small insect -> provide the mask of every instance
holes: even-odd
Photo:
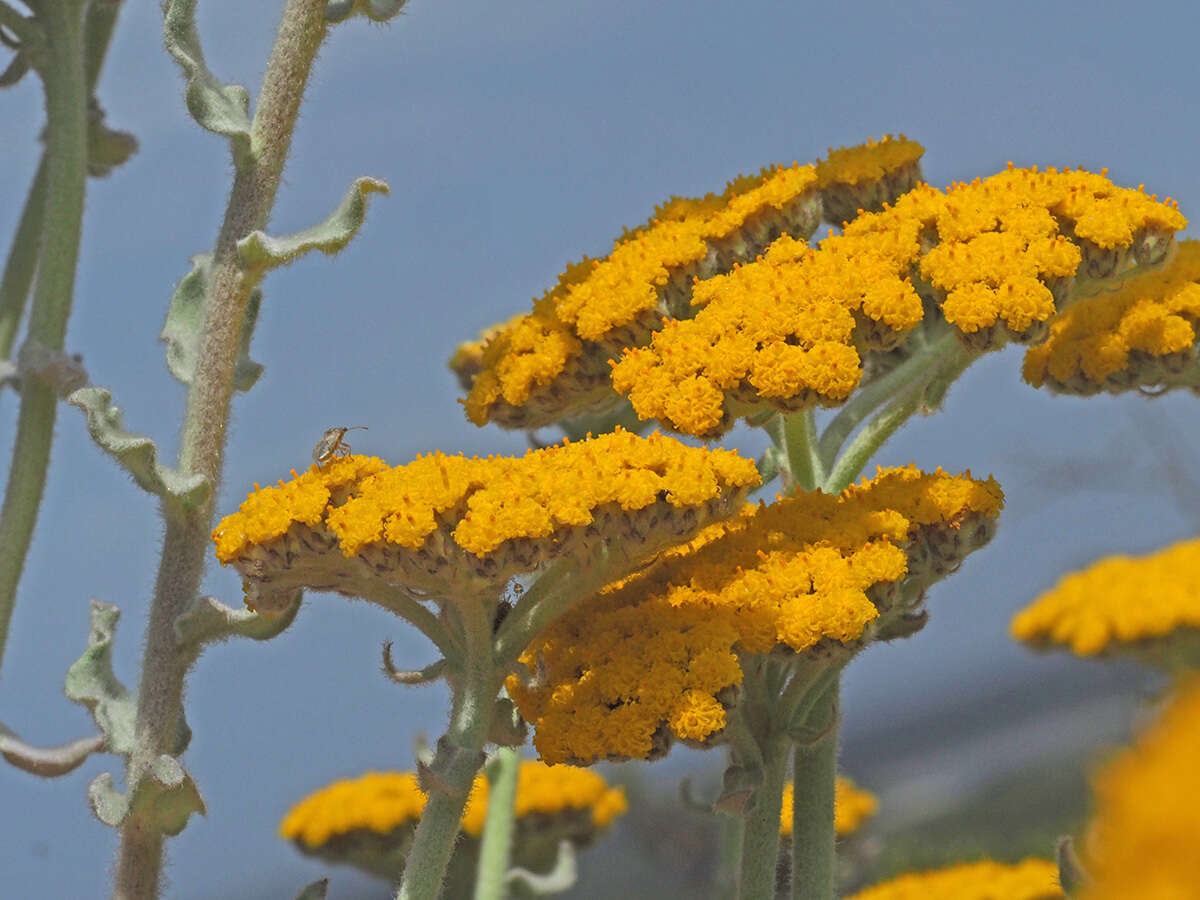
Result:
[[[319,464],[323,464],[334,457],[348,455],[351,451],[351,446],[343,439],[348,430],[367,430],[367,426],[342,426],[327,429],[312,451],[312,459]]]

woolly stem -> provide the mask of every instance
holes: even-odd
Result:
[[[755,790],[753,807],[745,818],[742,850],[739,900],[773,900],[776,893],[776,874],[780,844],[780,826],[782,799],[787,770],[789,743],[783,736],[775,735],[760,743],[763,763],[761,784]]]
[[[0,359],[11,358],[13,345],[22,318],[36,269],[44,215],[47,163],[44,154],[40,161],[23,208],[0,282]]]
[[[45,163],[45,193],[36,283],[29,323],[29,338],[51,350],[62,350],[71,306],[82,227],[87,157],[87,92],[83,63],[81,7],[75,2],[58,2],[48,5],[40,17],[45,33],[45,62],[39,69],[44,84],[47,112]],[[38,378],[26,377],[23,383],[13,456],[0,517],[0,664],[2,659],[18,585],[38,515],[48,467],[58,400],[54,387]]]
[[[326,31],[324,16],[325,0],[288,0],[263,82],[252,128],[252,152],[237,171],[214,254],[199,356],[202,362],[189,389],[179,464],[182,473],[203,475],[212,487],[207,500],[186,514],[164,505],[167,526],[145,644],[138,701],[135,746],[127,764],[127,785],[133,791],[159,754],[170,752],[183,718],[182,694],[188,659],[175,640],[174,622],[198,594],[210,540],[214,501],[221,478],[234,371],[244,316],[254,281],[242,274],[235,243],[250,232],[267,226],[312,64]],[[148,900],[158,895],[164,837],[149,815],[135,806],[122,826],[113,894],[120,900]]]
[[[463,643],[466,649],[463,675],[455,683],[450,727],[438,743],[437,755],[431,766],[422,773],[429,783],[423,784],[429,796],[413,840],[396,900],[436,900],[457,838],[462,812],[471,787],[483,761],[483,750],[494,714],[498,677],[493,648],[489,607],[479,599],[472,597],[459,604],[464,626]]]
[[[832,712],[832,726],[812,744],[797,743],[793,757],[794,806],[793,810],[791,900],[833,900],[836,874],[834,813],[837,761],[836,706]],[[840,679],[834,678],[824,690],[817,706],[837,703]]]
[[[503,900],[507,895],[508,873],[515,826],[515,802],[520,762],[519,751],[511,747],[500,747],[489,773],[490,787],[486,817],[477,872],[474,900]]]
[[[797,490],[811,491],[824,479],[824,465],[819,453],[814,414],[811,408],[798,413],[776,415],[768,424],[767,430],[779,452],[780,462],[780,473],[784,494],[790,494]]]

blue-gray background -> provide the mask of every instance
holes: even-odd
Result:
[[[1018,164],[1107,166],[1114,181],[1177,197],[1185,214],[1200,215],[1194,57],[1197,15],[1191,3],[1107,4],[790,3],[413,0],[408,13],[383,29],[357,21],[335,29],[317,65],[273,222],[274,231],[292,231],[324,216],[356,175],[386,178],[393,195],[373,200],[365,230],[339,258],[314,257],[270,276],[252,355],[267,367],[256,389],[236,399],[220,512],[231,511],[253,480],[268,483],[306,464],[314,439],[330,424],[367,424],[354,447],[399,463],[425,451],[520,452],[524,436],[466,423],[444,362],[456,343],[528,306],[568,260],[604,252],[612,238],[668,196],[718,190],[728,178],[772,162],[809,161],[833,147],[900,130],[926,144],[925,177],[939,186]],[[1009,615],[1064,572],[1109,552],[1142,552],[1196,532],[1200,511],[1186,461],[1200,434],[1193,397],[1053,399],[1020,383],[1018,350],[981,360],[951,392],[943,414],[908,425],[876,460],[996,474],[1009,498],[998,539],[932,596],[932,624],[912,640],[871,650],[848,671],[845,699],[845,765],[884,796],[885,823],[917,820],[986,773],[1121,733],[1128,711],[1114,696],[1137,692],[1138,675],[1062,657],[1035,658],[1006,638]],[[440,688],[398,690],[378,675],[379,643],[394,639],[401,659],[418,665],[433,657],[411,632],[368,605],[312,595],[292,629],[270,644],[230,643],[207,652],[189,677],[188,716],[196,734],[186,757],[210,808],[170,845],[170,897],[281,897],[324,872],[274,836],[288,804],[322,783],[373,768],[410,768],[412,735],[441,733],[446,698]],[[166,372],[158,337],[167,300],[190,255],[211,248],[232,171],[224,144],[186,118],[176,66],[161,49],[158,5],[142,0],[124,9],[99,92],[112,125],[138,134],[141,152],[108,180],[90,182],[84,244],[68,349],[83,353],[93,382],[111,388],[131,430],[148,433],[173,455],[185,393]],[[133,687],[161,534],[155,504],[90,444],[78,412],[64,407],[40,523],[24,577],[0,685],[0,719],[33,742],[65,741],[90,730],[88,715],[61,696],[62,674],[84,646],[89,596],[122,607],[115,665]],[[116,840],[86,812],[85,785],[119,761],[101,756],[62,780],[46,782],[0,767],[0,868],[3,897],[103,897]],[[223,79],[258,86],[281,4],[201,0],[198,18],[211,68]],[[10,235],[37,158],[42,112],[34,77],[0,96],[0,235]],[[719,757],[676,750],[665,764],[609,770],[663,792],[687,769],[713,778]],[[579,896],[638,895],[632,862],[587,865]],[[335,871],[330,897],[387,896],[352,872]],[[205,589],[236,605],[237,579],[214,565]],[[0,395],[0,442],[7,447],[15,426],[15,396]],[[725,442],[753,456],[761,436],[738,430]]]

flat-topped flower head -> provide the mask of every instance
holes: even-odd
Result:
[[[950,571],[990,537],[1003,499],[997,484],[939,472],[927,475],[911,467],[888,470],[838,496],[803,493],[751,511],[662,556],[653,567],[613,585],[578,605],[542,633],[521,658],[533,680],[510,677],[507,688],[524,717],[535,726],[534,743],[544,761],[590,763],[603,758],[654,758],[665,753],[675,738],[707,747],[719,740],[743,677],[738,655],[774,653],[785,659],[843,661],[875,637],[891,637],[916,630],[924,588]]]
[[[838,838],[848,837],[858,831],[867,820],[874,816],[878,808],[877,798],[871,793],[858,787],[851,779],[840,776],[836,779],[835,792],[835,832]],[[784,789],[782,804],[780,833],[782,837],[791,838],[794,824],[794,784],[788,781]]]
[[[1134,388],[1164,389],[1179,386],[1200,389],[1200,368],[1197,363],[1196,333],[1200,317],[1200,240],[1179,241],[1176,255],[1164,268],[1129,279],[1118,291],[1078,300],[1053,321],[1048,340],[1025,351],[1023,378],[1036,388],[1045,387],[1056,393],[1089,395],[1101,392],[1118,393]]]
[[[1200,895],[1197,838],[1200,833],[1200,725],[1200,680],[1193,678],[1183,684],[1159,720],[1137,742],[1101,770],[1094,781],[1096,811],[1083,847],[1083,863],[1091,881],[1079,894],[1079,900],[1190,900]]]
[[[382,877],[396,877],[402,869],[414,830],[421,817],[427,800],[414,772],[370,772],[355,779],[340,780],[317,791],[297,803],[282,820],[279,832],[303,853],[334,862],[350,863]],[[566,839],[576,846],[585,846],[627,811],[624,789],[611,787],[594,771],[567,766],[549,766],[532,760],[520,763],[514,809],[515,820],[514,859],[521,864],[546,855],[541,851]],[[460,820],[460,830],[468,842],[480,839],[486,819],[490,784],[483,773],[477,776]]]
[[[1059,885],[1057,865],[1047,860],[1028,859],[1016,864],[982,861],[951,866],[946,868],[902,875],[854,894],[849,900],[1063,900],[1066,896]]]
[[[739,418],[768,408],[788,412],[843,403],[862,379],[864,356],[894,351],[917,326],[952,325],[965,345],[977,351],[996,349],[1008,340],[1031,342],[1046,334],[1047,324],[1066,301],[1077,269],[1092,281],[1124,277],[1133,265],[1159,263],[1169,252],[1174,231],[1187,224],[1174,206],[1112,184],[1103,176],[1082,172],[1012,168],[993,177],[940,191],[922,184],[876,213],[864,213],[814,247],[785,235],[754,261],[698,283],[691,301],[700,310],[690,319],[669,321],[646,345],[627,348],[613,369],[612,386],[628,397],[638,415],[688,434],[711,438],[725,432]]]
[[[372,596],[372,586],[382,583],[440,597],[498,592],[513,575],[533,570],[549,560],[569,555],[583,565],[599,548],[612,546],[634,562],[693,535],[704,525],[733,513],[760,479],[754,464],[729,451],[692,448],[657,433],[645,438],[619,431],[584,441],[557,445],[516,457],[471,458],[433,453],[393,468],[376,459],[353,455],[337,458],[277,486],[254,491],[238,512],[224,518],[213,532],[219,561],[235,566],[245,579],[248,603],[267,612],[276,609],[300,587],[338,591],[353,596]]]
[[[1079,572],[1068,575],[1014,618],[1011,629],[1014,637],[1040,648],[1064,647],[1081,656],[1117,654],[1131,656],[1169,669],[1200,664],[1200,540],[1187,540],[1143,557],[1117,556],[1106,558]]]
[[[887,203],[916,186],[922,179],[919,162],[924,152],[923,146],[901,134],[897,138],[886,134],[879,142],[870,138],[866,144],[829,150],[828,155],[816,163],[818,183],[822,197],[825,220],[836,226],[850,220],[863,211],[878,211]]]
[[[469,419],[479,425],[492,421],[508,427],[538,427],[620,401],[609,388],[606,360],[625,346],[645,342],[666,315],[685,314],[694,279],[726,270],[736,261],[751,258],[782,233],[810,236],[820,218],[820,203],[813,166],[768,167],[757,175],[734,179],[722,193],[701,198],[674,198],[658,208],[650,222],[625,232],[607,257],[570,264],[554,286],[535,303],[533,311],[493,335],[483,348],[465,404]]]

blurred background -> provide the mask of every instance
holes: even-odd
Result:
[[[926,145],[925,178],[939,187],[1017,165],[1107,167],[1114,182],[1176,197],[1184,214],[1200,215],[1200,118],[1195,117],[1193,4],[1106,5],[934,2],[827,4],[662,0],[652,3],[416,0],[387,28],[356,20],[334,29],[317,66],[272,224],[277,234],[323,219],[356,175],[386,178],[393,194],[373,200],[363,233],[336,259],[315,255],[269,276],[252,354],[267,370],[251,393],[237,397],[218,515],[233,510],[253,481],[269,483],[307,465],[311,446],[329,425],[368,425],[353,448],[400,463],[430,451],[520,453],[526,437],[467,423],[445,362],[457,343],[526,308],[570,259],[605,253],[614,237],[672,194],[699,195],[771,162],[812,161],[832,147],[900,131]],[[1009,617],[1067,571],[1114,552],[1141,553],[1197,533],[1200,491],[1188,458],[1200,435],[1192,396],[1055,399],[1021,383],[1019,349],[981,359],[951,391],[941,415],[909,423],[875,461],[996,475],[1008,497],[997,539],[931,594],[929,627],[909,640],[870,649],[849,668],[844,689],[843,770],[879,795],[876,873],[977,855],[1051,854],[1053,837],[1087,813],[1086,769],[1127,735],[1155,683],[1138,669],[1028,653],[1006,636]],[[396,688],[379,675],[380,642],[394,640],[398,662],[416,667],[434,658],[423,640],[374,606],[311,594],[295,624],[274,642],[234,642],[209,650],[189,677],[188,716],[195,735],[185,759],[210,808],[169,845],[169,897],[284,898],[326,873],[336,900],[389,896],[383,884],[303,858],[275,836],[279,820],[295,800],[327,782],[373,769],[411,769],[413,736],[440,734],[446,719],[444,690]],[[99,92],[111,126],[136,133],[141,152],[106,180],[91,182],[69,351],[82,353],[93,383],[111,388],[131,431],[149,434],[173,458],[185,392],[166,371],[158,338],[172,286],[187,272],[189,255],[211,249],[232,175],[226,145],[186,117],[179,72],[161,47],[158,3],[125,3]],[[91,444],[78,411],[62,408],[45,504],[21,589],[0,684],[0,720],[34,743],[57,743],[91,732],[89,716],[61,695],[63,674],[85,645],[89,597],[120,605],[116,670],[133,689],[161,536],[156,504]],[[704,896],[714,851],[712,824],[677,802],[679,779],[715,786],[724,757],[677,748],[661,763],[607,768],[606,777],[629,786],[632,811],[583,859],[575,898]],[[97,756],[66,778],[45,782],[0,766],[0,864],[6,897],[104,897],[116,838],[86,811],[85,785],[120,760]],[[209,65],[220,78],[258,88],[282,3],[201,0],[198,17]],[[6,248],[36,164],[43,117],[37,78],[0,94],[0,235]],[[205,590],[236,606],[242,596],[235,574],[213,565]],[[16,396],[0,393],[0,443],[7,451],[15,426]],[[755,457],[765,441],[742,428],[722,443]]]

